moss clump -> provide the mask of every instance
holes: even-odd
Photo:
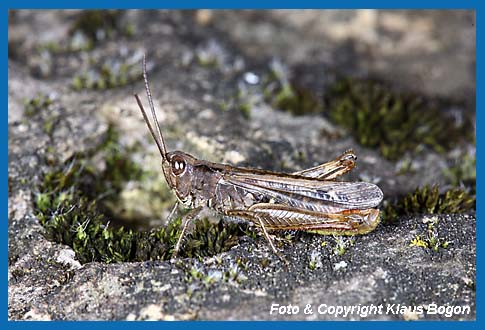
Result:
[[[247,103],[241,103],[239,107],[240,111],[245,119],[248,120],[252,119],[251,118],[251,104]]]
[[[54,105],[54,100],[51,96],[46,94],[40,93],[35,98],[24,100],[24,112],[25,116],[30,118],[35,117],[40,118],[43,123],[42,127],[44,132],[51,137],[55,127],[59,119],[59,107]]]
[[[105,90],[106,89],[121,87],[140,80],[142,76],[141,70],[138,64],[121,62],[116,60],[114,61],[106,61],[105,63],[91,67],[90,69],[75,76],[72,81],[71,86],[74,90],[91,89]]]
[[[327,109],[330,118],[338,124],[347,127],[361,145],[378,148],[383,156],[390,160],[396,160],[407,152],[415,152],[425,146],[437,152],[444,152],[456,146],[458,142],[472,141],[474,137],[474,132],[471,120],[466,119],[461,122],[456,121],[453,117],[442,110],[445,104],[441,102],[426,100],[418,96],[393,92],[382,84],[370,81],[357,81],[349,79],[342,79],[329,88],[326,99]]]
[[[238,236],[244,235],[245,229],[246,226],[242,226],[239,224],[231,223],[227,223],[220,221],[214,224],[210,222],[206,217],[196,223],[196,227],[194,231],[188,235],[183,248],[185,257],[201,257],[214,255],[228,250],[237,244],[238,240]]]
[[[444,248],[445,249],[449,246],[450,242],[447,241],[437,237],[437,235],[431,232],[430,231],[426,237],[421,237],[420,235],[416,235],[416,237],[411,241],[410,246],[413,247],[419,247],[427,249],[430,249],[436,252],[438,252],[440,248]]]
[[[398,159],[407,152],[413,153],[426,148],[439,152],[449,151],[458,144],[464,142],[470,142],[474,140],[474,129],[471,118],[464,116],[463,120],[458,120],[451,114],[444,111],[449,105],[447,101],[426,99],[418,95],[393,91],[383,83],[369,80],[357,80],[346,78],[341,79],[331,85],[325,90],[323,98],[309,89],[302,87],[295,81],[289,81],[285,70],[274,70],[263,79],[264,93],[265,100],[277,109],[288,111],[295,115],[300,115],[312,113],[324,113],[335,123],[348,129],[360,144],[369,147],[378,148],[384,157],[393,161]]]
[[[257,105],[258,99],[256,95],[251,92],[248,88],[240,86],[239,85],[237,90],[231,98],[226,101],[223,101],[218,104],[219,109],[222,111],[236,111],[240,113],[245,120],[250,120],[252,115],[253,108]]]
[[[53,100],[49,95],[43,94],[38,94],[35,98],[29,99],[24,101],[24,114],[29,117],[35,116],[35,115],[40,113],[49,109],[49,107],[53,104]]]
[[[236,285],[241,283],[247,280],[247,276],[243,273],[246,269],[238,263],[232,263],[227,267],[220,265],[216,268],[209,268],[208,270],[206,266],[196,264],[191,266],[189,265],[178,264],[177,266],[183,270],[186,275],[184,279],[187,283],[192,284],[189,289],[188,294],[193,295],[193,289],[201,285],[206,288],[223,283],[230,283]]]
[[[105,40],[123,37],[132,37],[135,33],[135,26],[131,23],[122,22],[122,18],[124,14],[122,10],[85,10],[75,15],[69,31],[69,35],[66,39],[58,41],[51,41],[37,45],[37,51],[40,53],[46,51],[53,54],[70,53],[82,51],[89,51],[93,49],[95,45]]]
[[[197,51],[197,61],[200,66],[206,68],[211,68],[215,69],[217,68],[219,63],[217,57],[212,54],[211,54],[204,52],[199,51],[198,53]]]
[[[323,111],[322,105],[322,101],[313,93],[310,90],[299,85],[295,82],[290,82],[287,72],[280,64],[277,65],[273,63],[270,73],[263,78],[263,84],[264,88],[263,93],[266,102],[276,109],[287,111],[295,115],[303,115],[313,113],[318,113]]]
[[[284,85],[274,96],[270,101],[274,108],[290,112],[295,115],[305,115],[305,114],[322,112],[322,107],[321,102],[318,101],[312,92],[296,86],[288,85]]]
[[[121,24],[120,19],[123,13],[121,10],[87,10],[81,12],[76,18],[71,27],[70,34],[73,35],[77,32],[83,33],[86,37],[94,43],[101,41],[108,37],[116,31],[121,29]]]
[[[110,225],[110,218],[104,214],[96,201],[88,198],[75,186],[71,186],[66,190],[61,190],[57,192],[38,194],[36,199],[37,215],[41,223],[45,227],[48,238],[60,243],[71,246],[80,262],[100,261],[109,263],[118,262],[155,260],[167,260],[171,257],[173,249],[180,234],[180,219],[176,219],[167,226],[147,231],[138,231]],[[237,243],[237,235],[240,230],[233,226],[227,226],[221,221],[215,225],[209,224],[207,220],[196,222],[194,233],[187,237],[185,246],[179,255],[190,257],[201,257],[215,254],[225,251]],[[61,179],[67,173],[56,172],[51,178]]]
[[[452,188],[441,194],[436,184],[434,187],[426,186],[422,188],[417,188],[414,193],[410,193],[393,203],[389,204],[384,208],[383,215],[383,221],[393,221],[396,217],[404,215],[427,214],[446,214],[463,213],[474,209],[475,205],[475,197],[471,195],[464,190],[459,188]]]
[[[426,249],[430,249],[436,252],[438,252],[441,248],[445,249],[449,246],[450,242],[439,236],[439,234],[436,226],[437,222],[438,224],[439,218],[435,216],[431,218],[427,218],[423,219],[423,222],[428,224],[427,229],[427,233],[422,235],[416,235],[411,241],[409,247],[420,247]]]
[[[117,224],[116,214],[107,205],[116,203],[126,181],[141,180],[146,174],[129,157],[129,151],[118,143],[118,133],[110,127],[105,142],[91,155],[79,155],[68,163],[45,175],[35,199],[36,215],[46,230],[46,236],[54,241],[71,246],[82,263],[93,261],[113,262],[155,260],[165,260],[171,257],[173,248],[180,234],[180,219],[175,220],[167,226],[147,231],[136,231]],[[226,224],[221,221],[214,225],[205,220],[196,223],[194,232],[186,238],[185,247],[181,252],[181,256],[198,257],[219,253],[228,249],[237,243],[237,235],[243,235],[243,230],[233,224]],[[98,170],[91,160],[100,155],[104,158],[105,170]]]
[[[460,153],[455,161],[455,165],[448,168],[444,171],[444,175],[448,178],[450,182],[453,186],[458,187],[463,185],[471,190],[471,193],[475,194],[476,186],[476,157],[471,155],[467,153],[463,154]]]
[[[96,202],[91,200],[77,191],[77,187],[72,187],[66,191],[61,191],[57,194],[42,193],[37,195],[36,204],[37,208],[37,216],[46,230],[47,237],[57,242],[71,246],[80,262],[84,263],[92,261],[115,262],[163,258],[167,257],[168,247],[162,244],[153,244],[161,241],[160,237],[166,238],[173,232],[175,228],[163,229],[142,236],[141,233],[126,230],[122,227],[116,228],[111,228],[108,220],[98,208]]]

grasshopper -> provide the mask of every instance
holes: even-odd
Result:
[[[154,107],[146,70],[146,60],[144,56],[142,65],[146,92],[156,131],[153,127],[138,95],[134,95],[149,130],[160,152],[163,174],[171,190],[173,190],[178,200],[169,216],[169,220],[180,202],[191,209],[182,219],[181,232],[173,251],[173,257],[177,256],[189,224],[195,219],[203,208],[210,208],[227,216],[243,218],[252,222],[261,229],[272,250],[278,255],[277,250],[268,232],[278,230],[298,230],[325,235],[345,235],[364,234],[373,230],[380,221],[379,210],[375,208],[383,200],[383,194],[380,188],[372,183],[360,182],[338,182],[334,179],[348,172],[355,167],[357,157],[350,149],[332,161],[307,169],[289,174],[249,168],[243,168],[201,160],[182,151],[167,151],[163,135]]]

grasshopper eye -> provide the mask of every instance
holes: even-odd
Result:
[[[171,162],[171,168],[173,173],[178,176],[184,173],[186,168],[186,163],[184,159],[180,157],[174,157]]]

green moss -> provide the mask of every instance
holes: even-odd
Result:
[[[308,267],[310,270],[314,270],[318,268],[321,268],[322,264],[321,257],[321,253],[315,250],[314,250],[310,253]]]
[[[75,19],[70,29],[70,34],[73,35],[77,32],[81,32],[83,34],[90,40],[94,42],[98,42],[108,37],[116,31],[121,29],[120,19],[123,12],[119,10],[84,10]]]
[[[205,68],[217,68],[218,64],[217,58],[213,57],[197,56],[197,60],[199,65]]]
[[[62,47],[60,46],[58,42],[48,41],[50,42],[43,43],[37,46],[37,50],[38,52],[47,51],[53,53],[58,53],[62,51]]]
[[[446,214],[463,213],[474,209],[475,205],[475,197],[471,195],[463,189],[457,188],[452,188],[441,194],[440,193],[437,185],[432,187],[428,186],[421,188],[417,188],[414,193],[410,193],[398,200],[385,206],[382,219],[387,222],[392,221],[397,217],[404,215],[427,214]]]
[[[426,249],[430,249],[437,252],[441,249],[445,249],[449,246],[450,242],[440,237],[436,226],[439,220],[439,218],[435,216],[431,218],[426,218],[422,221],[428,224],[427,233],[420,235],[416,235],[411,241],[409,247],[420,247]]]
[[[42,43],[37,46],[38,53],[46,51],[53,54],[67,53],[92,50],[96,44],[106,40],[122,37],[131,37],[135,35],[135,26],[131,23],[126,23],[121,21],[124,12],[120,10],[86,10],[76,14],[69,30],[69,37],[64,40]]]
[[[94,46],[94,42],[83,34],[77,31],[74,35],[72,35],[67,39],[54,42],[50,42],[38,44],[36,47],[37,52],[40,53],[47,52],[53,54],[61,54],[92,50]]]
[[[121,87],[137,81],[143,76],[138,64],[130,63],[132,64],[123,63],[116,61],[107,61],[104,63],[93,65],[90,69],[75,76],[71,82],[71,86],[74,90],[91,89],[103,90],[113,88]]]
[[[373,148],[377,148],[384,157],[390,160],[396,160],[407,153],[414,153],[427,148],[440,153],[450,150],[463,142],[472,142],[474,138],[474,130],[471,118],[465,117],[463,121],[457,121],[453,115],[443,110],[450,106],[447,101],[427,99],[415,94],[395,92],[382,83],[369,80],[355,80],[348,78],[341,79],[327,87],[324,98],[318,98],[317,94],[299,85],[294,81],[290,82],[280,73],[270,73],[263,81],[265,100],[277,109],[288,111],[295,115],[300,115],[312,113],[325,113],[333,122],[346,128],[361,145]]]
[[[335,255],[341,256],[345,254],[348,248],[354,244],[354,242],[353,238],[345,238],[341,236],[335,236],[334,235],[335,245],[332,250]]]
[[[77,190],[77,187],[71,187],[68,192],[61,191],[57,194],[53,193],[48,205],[47,212],[43,212],[38,204],[37,216],[46,230],[47,237],[55,241],[71,246],[76,253],[78,259],[83,263],[92,261],[115,262],[166,259],[171,256],[170,248],[175,244],[179,230],[177,221],[168,226],[146,232],[138,232],[122,227],[111,227],[109,220],[100,210],[95,200],[90,199]],[[67,198],[60,198],[61,194]]]
[[[227,111],[231,110],[240,112],[240,113],[244,119],[248,120],[252,119],[251,118],[252,111],[255,106],[257,101],[257,97],[251,91],[246,88],[239,86],[237,90],[234,93],[234,94],[227,102],[225,101],[219,103],[219,109],[222,111]]]
[[[35,97],[31,99],[25,100],[24,105],[24,114],[29,117],[35,116],[36,115],[44,111],[47,111],[52,104],[53,104],[53,99],[48,95],[44,94],[40,93],[42,94],[39,94]]]
[[[402,175],[411,174],[416,172],[415,168],[413,166],[413,162],[411,158],[409,157],[403,157],[398,163],[398,168],[396,172],[397,175]]]
[[[54,129],[55,124],[57,119],[57,117],[53,116],[51,116],[44,121],[43,129],[46,134],[50,136],[51,136]]]
[[[40,93],[35,97],[24,101],[24,112],[25,116],[29,117],[33,117],[35,116],[42,119],[43,123],[42,129],[47,135],[51,136],[53,132],[59,116],[58,112],[59,108],[54,106],[54,99],[50,96],[46,94]]]
[[[132,37],[136,34],[136,30],[134,25],[131,23],[127,23],[124,29],[124,34],[128,37]]]
[[[206,217],[196,223],[196,227],[194,231],[188,235],[187,239],[184,245],[184,255],[190,257],[201,257],[213,255],[226,251],[237,244],[238,240],[238,236],[244,235],[244,231],[241,225],[235,223],[220,221],[214,224],[210,222]]]
[[[248,120],[251,118],[251,105],[248,103],[242,103],[239,108],[244,118]]]
[[[216,269],[208,269],[202,265],[197,265],[188,266],[180,264],[176,266],[181,268],[186,274],[185,279],[186,282],[192,284],[201,284],[207,288],[218,284],[219,283],[226,283],[239,284],[247,280],[247,277],[244,275],[242,267],[236,263],[232,263],[227,267],[223,267],[222,268],[220,264]],[[189,294],[193,294],[190,291]]]
[[[224,112],[229,110],[230,106],[227,102],[223,101],[220,101],[219,104],[219,109]]]
[[[270,103],[274,108],[290,112],[295,115],[301,115],[322,112],[322,105],[314,95],[313,93],[308,90],[299,87],[295,85],[285,84],[277,91],[275,95],[269,98]]]
[[[143,180],[152,176],[146,173],[135,163],[129,157],[131,150],[119,144],[117,131],[110,127],[105,141],[99,148],[89,155],[78,155],[66,165],[58,165],[58,168],[46,174],[35,198],[36,215],[46,231],[46,236],[55,241],[71,246],[82,263],[93,261],[113,262],[155,260],[165,260],[171,257],[173,248],[180,234],[180,218],[173,221],[167,226],[146,231],[136,231],[117,224],[117,215],[109,205],[119,203],[119,195],[127,181]],[[205,219],[196,223],[194,231],[186,239],[180,256],[199,257],[215,254],[225,251],[237,243],[237,236],[244,234],[238,225],[220,222],[213,224]],[[97,169],[92,159],[101,156],[105,163],[104,170]]]
[[[467,153],[463,154],[460,154],[456,161],[456,165],[450,167],[444,170],[444,174],[449,180],[452,185],[456,187],[463,185],[471,189],[472,193],[475,193],[476,185],[476,157]]]
[[[290,112],[295,115],[302,115],[312,113],[317,113],[322,112],[322,101],[317,98],[314,93],[294,82],[290,83],[286,74],[281,68],[275,68],[273,67],[271,72],[267,75],[263,77],[263,93],[264,99],[276,109]]]
[[[349,79],[342,79],[332,86],[327,93],[326,102],[326,110],[333,121],[347,128],[360,144],[370,147],[378,148],[383,156],[390,160],[396,160],[407,152],[413,153],[425,147],[429,148],[437,152],[443,152],[451,149],[461,142],[472,141],[474,137],[474,132],[471,120],[465,119],[462,123],[458,123],[454,118],[442,110],[447,104],[443,101],[426,100],[416,95],[393,92],[384,85],[376,82],[368,81],[357,81]]]

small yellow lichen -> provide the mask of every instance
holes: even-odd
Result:
[[[411,242],[409,246],[411,247],[415,246],[418,247],[427,248],[429,247],[427,242],[423,240],[420,236],[421,235],[416,235],[416,236]]]

